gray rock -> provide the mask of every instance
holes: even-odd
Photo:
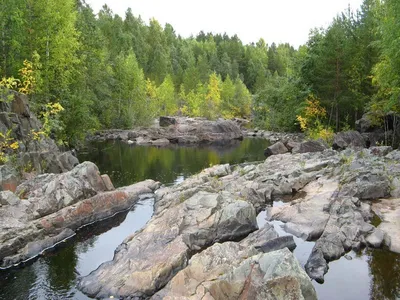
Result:
[[[296,248],[296,244],[294,240],[293,236],[281,236],[283,237],[278,237],[267,242],[259,247],[260,250],[265,253],[285,248],[285,247],[292,251]]]
[[[278,142],[268,147],[264,150],[264,156],[267,157],[271,156],[272,155],[283,154],[288,152],[288,150],[282,142]]]
[[[243,248],[238,244],[229,242],[222,244],[216,244],[193,257],[186,268],[180,271],[169,283],[166,287],[152,297],[151,299],[216,299],[310,299],[316,299],[316,293],[309,279],[289,250],[285,249],[264,254],[254,253],[252,249]]]
[[[297,153],[304,153],[321,152],[327,149],[328,147],[323,143],[319,141],[315,141],[313,140],[311,141],[306,141],[301,143],[297,145],[292,149],[292,153],[296,154]]]
[[[133,130],[108,130],[98,132],[89,138],[91,140],[110,140],[121,139],[125,141],[130,140],[136,140],[136,144],[151,144],[152,141],[166,139],[171,143],[186,144],[209,143],[226,143],[244,138],[240,127],[237,122],[229,120],[224,120],[220,119],[215,121],[211,121],[204,118],[170,117],[160,117],[160,127],[155,126]],[[165,140],[162,141],[164,145]]]
[[[163,139],[158,139],[151,142],[153,145],[158,146],[165,146],[170,144],[169,140],[165,138],[161,138]]]
[[[366,241],[368,245],[374,248],[378,248],[381,247],[382,244],[384,239],[384,233],[383,231],[379,229],[375,229],[374,232],[367,236]]]
[[[365,147],[365,143],[364,139],[361,134],[357,131],[349,131],[345,132],[340,132],[336,134],[335,133],[333,144],[333,149],[337,150],[340,149],[342,150],[348,148],[363,148]]]
[[[363,115],[362,118],[356,121],[356,128],[358,132],[364,133],[373,131],[376,127],[373,123],[372,119],[373,119],[372,115],[367,113]]]
[[[115,190],[115,188],[110,178],[107,174],[103,174],[102,176],[101,174],[101,177],[103,181],[105,188],[106,191],[111,191]]]
[[[176,118],[164,116],[160,116],[159,121],[159,125],[162,127],[166,127],[172,125],[176,125],[177,123],[177,122]]]
[[[0,204],[3,205],[10,205],[14,206],[18,204],[20,201],[20,200],[15,194],[10,191],[3,191],[1,192],[0,193]]]
[[[378,156],[385,156],[389,154],[389,153],[393,151],[393,148],[390,146],[381,146],[377,147],[375,146],[370,148],[371,154]]]
[[[142,230],[127,238],[118,248],[112,261],[102,264],[98,269],[82,279],[78,287],[85,293],[94,297],[107,297],[112,295],[116,297],[147,297],[155,293],[160,287],[165,285],[175,275],[177,271],[185,267],[192,251],[198,251],[205,248],[212,243],[218,241],[220,242],[241,237],[257,229],[255,210],[248,202],[235,199],[234,195],[227,193],[216,193],[198,192],[188,199],[166,210],[152,218]]]
[[[392,252],[400,253],[400,199],[387,199],[381,200],[372,204],[372,208],[375,213],[380,217],[382,221],[377,230],[383,231],[384,235],[384,243]]]
[[[151,180],[138,183],[118,190],[106,192],[101,191],[89,198],[79,200],[72,205],[66,206],[60,209],[48,208],[56,212],[41,217],[41,213],[36,209],[53,206],[52,201],[58,201],[52,196],[54,183],[65,178],[59,178],[64,174],[45,174],[40,176],[26,185],[27,191],[25,195],[28,199],[23,199],[12,205],[0,206],[0,267],[8,267],[37,255],[42,251],[73,235],[75,230],[85,225],[104,219],[130,207],[144,194],[148,195],[158,188],[159,184]],[[93,189],[93,180],[86,178],[81,166],[77,166],[71,173],[81,173],[79,178],[69,174],[70,178],[78,178],[83,182],[79,187],[73,183],[62,187],[62,192],[66,194],[75,195],[86,192],[76,190],[88,188],[90,181]],[[50,204],[44,202],[49,200]]]

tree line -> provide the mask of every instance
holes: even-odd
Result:
[[[1,41],[0,46],[0,77],[6,78],[13,77],[23,79],[24,62],[28,61],[31,79],[29,88],[32,109],[40,116],[48,103],[60,103],[64,109],[61,114],[61,123],[56,134],[66,142],[73,144],[82,139],[90,130],[113,128],[129,128],[147,124],[160,115],[204,116],[211,119],[236,117],[251,118],[256,126],[274,130],[300,130],[298,116],[307,110],[307,99],[316,99],[326,113],[320,123],[335,130],[354,126],[354,121],[369,109],[381,113],[396,110],[398,106],[400,72],[399,43],[400,25],[395,21],[400,11],[400,5],[394,0],[366,0],[358,11],[354,12],[349,9],[337,16],[327,28],[313,29],[307,43],[296,50],[291,44],[267,45],[262,38],[257,43],[243,44],[239,37],[201,32],[196,36],[185,38],[178,35],[170,24],[163,26],[153,18],[147,23],[129,9],[122,18],[105,5],[96,15],[85,1],[67,0],[4,0],[0,10]]]

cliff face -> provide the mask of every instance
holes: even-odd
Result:
[[[62,153],[56,144],[51,138],[41,135],[40,138],[34,138],[33,132],[38,132],[42,130],[42,125],[35,115],[31,111],[29,107],[29,101],[28,96],[12,91],[7,94],[3,94],[0,98],[0,132],[5,136],[11,138],[19,143],[19,148],[14,151],[16,159],[0,166],[0,188],[4,190],[14,190],[16,186],[23,178],[23,173],[28,172],[33,172],[37,174],[46,173],[61,173],[69,170],[79,163],[76,157],[73,156],[71,152],[66,152]],[[10,152],[9,148],[2,151]]]

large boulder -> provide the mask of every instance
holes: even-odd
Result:
[[[364,148],[365,146],[365,141],[361,134],[357,131],[348,131],[344,132],[340,132],[336,134],[335,133],[333,144],[333,149],[338,150],[342,150],[348,148],[353,148],[357,149]]]
[[[282,142],[278,142],[268,147],[264,150],[264,156],[267,157],[271,156],[272,155],[283,154],[288,152],[288,150]]]
[[[102,264],[98,269],[82,279],[78,286],[82,291],[90,296],[100,298],[112,296],[117,297],[136,297],[140,298],[147,297],[155,293],[171,279],[178,271],[186,266],[191,253],[202,250],[213,243],[236,239],[244,236],[257,229],[255,208],[247,202],[238,199],[230,193],[220,193],[198,192],[188,199],[182,198],[182,202],[168,209],[157,215],[139,232],[127,238],[116,250],[113,260]]]
[[[327,145],[321,141],[309,140],[311,141],[308,141],[302,142],[294,146],[293,150],[292,148],[292,152],[293,154],[302,153],[306,153],[321,152],[327,149],[328,149]]]
[[[245,248],[236,243],[229,242],[222,244],[216,244],[193,257],[189,262],[188,266],[177,274],[164,289],[154,295],[151,299],[241,299],[317,299],[315,291],[310,280],[289,250],[284,249],[264,254],[259,254],[252,248]]]
[[[363,115],[362,118],[356,121],[356,129],[361,133],[371,132],[378,128],[377,127],[374,123],[373,119],[374,119],[373,115],[371,113],[367,113]]]

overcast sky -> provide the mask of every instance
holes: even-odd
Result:
[[[268,44],[275,43],[288,42],[297,47],[307,41],[310,29],[328,25],[336,15],[346,9],[350,5],[352,9],[358,9],[363,0],[239,0],[203,0],[199,1],[181,0],[85,0],[97,13],[105,3],[117,14],[124,17],[126,9],[131,6],[134,15],[140,15],[147,23],[150,18],[154,17],[163,25],[169,22],[174,28],[176,33],[186,37],[197,34],[201,30],[207,32],[237,34],[244,43],[255,42],[262,37]]]

